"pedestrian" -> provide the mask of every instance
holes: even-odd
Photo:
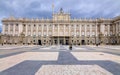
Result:
[[[72,43],[69,47],[70,50],[72,50]]]

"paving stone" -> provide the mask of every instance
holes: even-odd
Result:
[[[35,75],[113,75],[113,74],[109,72],[97,65],[43,65],[36,73]]]
[[[87,46],[82,46],[78,48],[86,48],[86,50],[85,52],[81,52],[81,50],[78,50],[78,52],[74,52],[74,50],[70,51],[68,49],[69,46],[60,46],[60,47],[57,52],[53,52],[49,50],[45,52],[41,50],[40,52],[40,48],[38,46],[36,47],[31,47],[30,51],[25,52],[20,54],[13,55],[6,57],[0,59],[0,75],[35,75],[33,74],[42,75],[120,75],[120,56],[102,52],[94,52],[96,49],[100,49],[96,47],[95,49],[91,47]],[[89,51],[89,50],[93,52],[87,52]],[[75,46],[76,48],[78,47],[76,46]],[[91,50],[93,49],[94,51]],[[118,51],[117,53],[119,53]]]

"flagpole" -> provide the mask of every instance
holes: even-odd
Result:
[[[52,4],[52,12],[54,15],[54,4]]]

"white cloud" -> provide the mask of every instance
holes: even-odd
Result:
[[[5,17],[10,17],[8,16],[13,15],[17,17],[46,17],[47,15],[49,18],[52,12],[52,8],[51,6],[53,3],[55,7],[55,11],[60,11],[58,10],[62,7],[65,11],[71,11],[72,16],[75,17],[99,17],[101,16],[106,18],[109,17],[115,17],[119,15],[120,15],[120,0],[1,0],[0,3],[0,20],[4,18]],[[1,26],[1,21],[0,24]]]
[[[26,0],[1,0],[0,7],[1,7],[0,10],[1,11],[3,12],[0,12],[1,15],[5,15],[10,16],[8,15],[12,14],[19,17],[19,16],[22,17],[26,16],[27,13],[32,13],[35,14],[39,12],[44,14],[44,11],[49,12],[47,13],[52,12],[52,8],[51,6],[54,2],[55,7],[55,11],[59,11],[57,10],[62,7],[65,11],[71,10],[71,12],[74,12],[70,14],[74,14],[77,16],[73,16],[76,17],[78,16],[76,15],[81,15],[82,18],[83,17],[86,15],[88,15],[92,17],[93,16],[99,17],[101,15],[106,17],[106,15],[110,15],[107,17],[114,17],[117,12],[117,15],[119,15],[120,11],[120,3],[119,5],[120,1],[120,0],[103,0],[105,1],[99,0],[53,0],[55,1],[51,0],[28,0],[30,1]],[[29,16],[33,16],[30,14],[30,15],[28,14]],[[83,16],[82,15],[80,14],[84,14]]]

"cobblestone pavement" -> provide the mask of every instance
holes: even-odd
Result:
[[[27,48],[14,49],[20,51],[20,49],[22,49],[21,53],[15,54],[7,53],[12,55],[7,56],[6,53],[2,53],[2,55],[6,55],[1,58],[0,59],[0,75],[120,75],[120,58],[119,54],[116,53],[116,51],[115,52],[110,50],[111,52],[111,54],[110,55],[109,50],[101,48],[94,47],[88,46],[82,46],[80,47],[74,46],[72,51],[69,50],[68,46],[58,46],[50,47],[50,50],[48,48],[47,50],[45,49],[42,50],[42,47],[36,46],[35,47]],[[54,48],[56,48],[52,51],[51,49]],[[102,52],[104,51],[108,51],[109,52]],[[77,48],[76,49],[76,50],[73,49]],[[2,51],[4,52],[3,49]],[[101,51],[99,50],[101,49]],[[12,51],[11,49],[10,51]],[[22,52],[23,51],[25,52]]]
[[[29,51],[36,49],[38,49],[39,46],[9,46],[3,45],[5,46],[0,46],[0,58],[1,58],[13,55],[19,54],[24,52]],[[5,47],[5,48],[4,49],[4,47]]]
[[[35,75],[113,75],[113,74],[105,70],[99,66],[95,65],[46,65],[48,66],[45,65],[44,67],[44,65],[40,68],[42,69],[39,69],[38,73],[37,71]]]

